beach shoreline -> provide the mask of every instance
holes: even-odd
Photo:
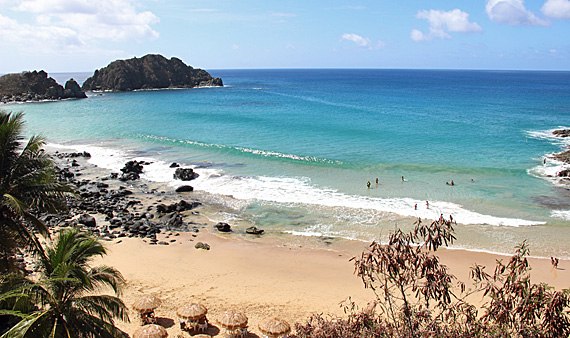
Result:
[[[361,309],[375,297],[371,289],[366,289],[354,272],[354,266],[350,259],[361,254],[370,244],[360,241],[301,238],[306,241],[280,241],[281,236],[248,236],[236,233],[220,233],[214,228],[215,223],[200,211],[213,207],[205,203],[190,211],[182,212],[188,230],[166,229],[155,235],[159,245],[150,245],[149,238],[127,237],[103,238],[109,254],[97,262],[117,268],[128,282],[121,298],[129,308],[130,323],[118,322],[118,327],[131,335],[141,324],[138,315],[131,307],[138,297],[152,293],[162,299],[162,304],[155,312],[160,324],[166,327],[171,337],[185,336],[178,326],[176,311],[185,304],[191,302],[202,302],[209,310],[208,318],[214,326],[208,332],[211,336],[219,333],[215,319],[226,310],[239,310],[249,317],[250,333],[259,334],[257,325],[268,316],[279,316],[291,323],[303,323],[312,313],[322,313],[337,316],[345,316],[340,303],[349,298]],[[111,171],[89,164],[85,158],[76,158],[76,165],[72,166],[73,160],[64,157],[57,163],[80,175],[77,179],[95,182],[103,181],[110,185],[108,189],[127,189],[133,193],[128,197],[141,202],[130,204],[133,214],[142,214],[154,205],[175,203],[181,200],[192,201],[197,193],[175,193],[172,187],[140,180],[129,182],[107,179]],[[493,271],[496,260],[508,261],[508,256],[457,249],[441,249],[437,253],[441,260],[459,280],[470,286],[469,277],[470,267],[476,263],[487,267],[489,273]],[[562,259],[555,270],[548,259],[529,258],[532,268],[533,283],[545,282],[559,290],[570,285],[570,262]],[[92,213],[99,227],[110,226],[102,213]],[[197,242],[207,243],[211,250],[195,249]]]

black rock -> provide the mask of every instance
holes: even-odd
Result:
[[[224,232],[231,232],[232,230],[230,225],[226,223],[222,222],[220,222],[214,226],[219,230],[217,231]]]
[[[263,229],[259,229],[254,226],[250,227],[249,226],[246,230],[246,233],[251,234],[260,235],[264,233],[264,231]]]
[[[84,225],[87,227],[95,227],[96,225],[96,221],[94,217],[88,214],[82,214],[78,219],[78,221],[79,223]]]
[[[130,161],[129,160],[121,170],[124,173],[135,173],[139,174],[143,172],[143,166],[146,162],[141,162],[134,160]]]
[[[193,191],[193,187],[192,186],[184,185],[179,187],[175,190],[175,191],[179,193],[184,192],[191,192]]]
[[[174,162],[170,165],[170,168],[177,168],[181,166],[177,163],[175,162]]]
[[[177,168],[173,176],[175,180],[176,179],[179,179],[183,181],[190,181],[200,176],[192,170],[194,169],[188,168]]]

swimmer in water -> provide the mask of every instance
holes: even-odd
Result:
[[[379,183],[379,181],[377,177],[375,182],[377,186]]]
[[[371,184],[369,180],[367,183],[367,188],[369,189]]]
[[[426,208],[430,209],[429,208],[429,203],[430,202],[426,201]]]

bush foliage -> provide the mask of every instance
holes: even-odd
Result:
[[[472,287],[467,290],[465,284],[457,280],[440,261],[435,253],[440,247],[449,245],[455,240],[452,220],[441,218],[429,224],[425,224],[420,220],[416,221],[414,230],[408,233],[397,230],[391,235],[387,244],[372,243],[367,251],[352,259],[355,265],[355,273],[363,282],[365,287],[371,289],[377,298],[363,310],[358,310],[355,304],[349,301],[344,304],[348,317],[343,319],[314,314],[305,324],[297,324],[295,337],[302,338],[369,337],[568,337],[570,333],[569,306],[569,290],[557,291],[545,284],[533,284],[530,279],[530,268],[527,258],[529,254],[528,246],[524,243],[517,247],[515,253],[506,264],[498,259],[493,272],[489,273],[484,266],[476,265],[471,268]],[[467,297],[478,294],[484,303],[478,306],[468,303]]]

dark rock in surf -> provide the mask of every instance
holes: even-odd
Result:
[[[226,223],[222,222],[220,222],[214,226],[219,230],[217,231],[224,232],[231,232],[232,230],[230,225]]]
[[[563,129],[561,130],[557,130],[553,131],[553,135],[564,138],[566,137],[570,137],[570,129]]]
[[[183,181],[190,181],[200,176],[192,170],[194,169],[188,168],[177,168],[174,174],[173,175],[174,179],[179,179]]]
[[[246,233],[250,234],[259,235],[263,234],[264,232],[264,230],[262,229],[258,229],[257,227],[253,226],[246,229]]]

